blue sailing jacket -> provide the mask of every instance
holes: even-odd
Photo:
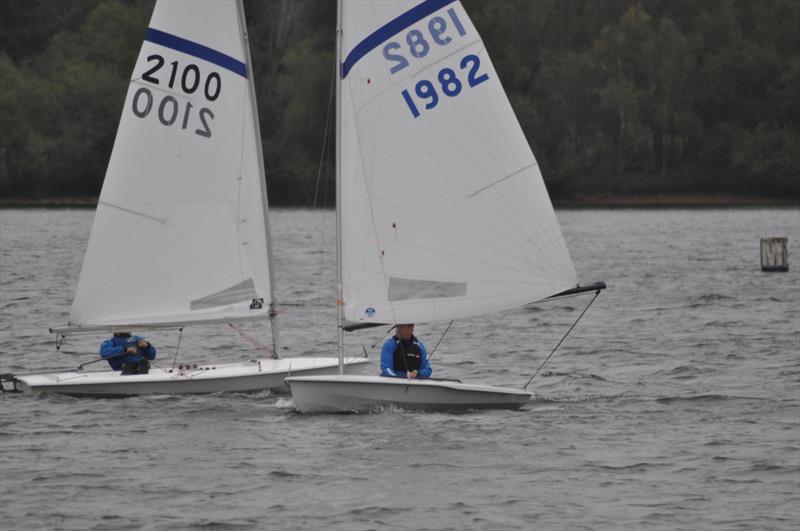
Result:
[[[149,360],[154,360],[156,356],[156,348],[148,342],[148,347],[144,349],[138,349],[142,355],[134,354],[123,356],[111,357],[125,352],[127,347],[136,346],[137,342],[142,338],[138,336],[128,337],[113,337],[103,342],[100,347],[100,354],[102,358],[106,359],[113,370],[121,370],[123,365],[127,362],[137,362],[142,361],[145,357]]]
[[[381,353],[381,375],[385,376],[406,378],[407,374],[405,370],[397,370],[395,363],[395,352],[400,346],[400,339],[394,336],[384,343]],[[417,378],[429,378],[432,374],[432,368],[429,362],[427,351],[422,341],[419,340],[413,335],[410,343],[418,347],[420,355],[419,364],[420,368],[418,371]]]

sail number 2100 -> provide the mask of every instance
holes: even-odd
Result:
[[[213,136],[210,125],[215,115],[208,107],[200,107],[196,110],[192,102],[187,99],[183,104],[174,96],[169,94],[159,97],[145,86],[141,86],[135,93],[132,100],[132,111],[138,118],[146,118],[153,110],[161,124],[168,127],[177,124],[182,129],[187,129],[192,122],[195,134],[207,138]],[[207,101],[214,102],[219,97],[222,87],[220,75],[216,72],[209,73],[203,82],[199,67],[194,64],[180,65],[178,61],[172,61],[168,79],[159,79],[158,73],[166,63],[162,55],[154,54],[147,57],[150,67],[142,76],[142,80],[154,85],[160,85],[163,80],[168,89],[181,89],[184,94],[191,95],[200,90]]]

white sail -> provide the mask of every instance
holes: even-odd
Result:
[[[385,323],[449,320],[505,310],[575,287],[578,280],[536,161],[507,98],[480,37],[459,1],[344,0],[342,8],[341,155],[342,278],[347,321]]]
[[[248,77],[247,58],[240,11],[233,0],[206,0],[202,1],[160,0],[156,5],[130,83],[69,320],[71,327],[92,328],[107,326],[179,324],[228,321],[266,316],[271,299],[267,243],[266,192]]]

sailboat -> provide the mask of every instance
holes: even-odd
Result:
[[[339,285],[339,357],[343,360],[343,332],[379,324],[449,321],[504,311],[545,299],[594,292],[596,298],[605,283],[580,286],[539,168],[482,41],[461,3],[456,0],[339,0],[337,14],[337,210]],[[532,395],[524,389],[470,384],[449,380],[396,378],[340,374],[325,376],[294,376],[287,378],[295,406],[302,413],[359,411],[385,406],[427,410],[516,409],[529,402]]]
[[[242,0],[207,0],[200,2],[159,0],[155,6],[131,79],[67,325],[51,329],[54,334],[132,332],[258,320],[271,322],[274,356],[245,362],[201,364],[183,362],[177,367],[154,365],[147,374],[124,375],[114,371],[77,371],[7,377],[3,387],[84,396],[123,396],[154,393],[168,394],[286,390],[284,380],[288,375],[334,373],[340,370],[342,359],[309,357],[278,359],[279,339],[264,162]],[[361,356],[343,362],[349,367],[367,363]]]

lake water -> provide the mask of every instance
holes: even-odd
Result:
[[[36,395],[0,396],[0,529],[326,529],[330,530],[395,529],[799,529],[800,518],[800,209],[724,209],[716,210],[562,210],[557,213],[582,283],[605,279],[609,286],[531,386],[537,398],[522,410],[433,415],[392,410],[368,414],[303,416],[294,412],[290,398],[270,395],[158,396],[112,400]],[[0,210],[0,372],[22,372],[75,366],[93,356],[57,352],[46,328],[66,322],[93,216],[90,210]],[[272,213],[284,355],[335,354],[333,213],[280,209]],[[582,297],[456,323],[432,359],[436,376],[522,387],[590,298]],[[230,361],[255,357],[246,344],[227,327],[185,331],[179,360]],[[790,273],[760,272],[759,238],[789,236]],[[178,335],[170,332],[148,335],[159,348],[159,359],[172,360]],[[348,352],[380,341],[383,329],[347,335]],[[95,352],[101,337],[73,339],[64,347],[69,353]],[[417,326],[417,333],[432,346],[446,325]],[[269,343],[266,327],[248,326],[247,331]]]

